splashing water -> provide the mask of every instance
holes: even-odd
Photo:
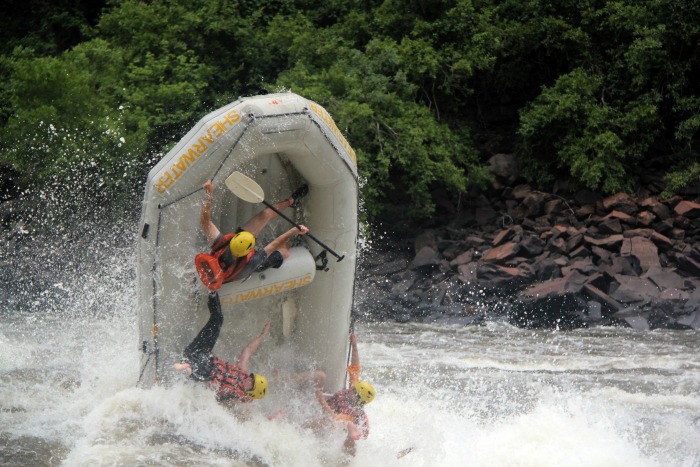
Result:
[[[700,462],[700,399],[697,392],[700,370],[691,358],[697,351],[697,336],[673,332],[640,334],[609,329],[571,333],[533,333],[490,322],[485,328],[385,323],[359,326],[364,378],[372,382],[380,395],[367,409],[372,430],[369,439],[359,442],[357,457],[347,460],[341,453],[344,431],[336,429],[320,435],[304,427],[299,417],[312,416],[315,408],[312,396],[283,400],[283,394],[266,398],[267,405],[227,408],[217,403],[211,390],[185,380],[167,388],[137,389],[138,353],[133,309],[125,308],[109,317],[45,314],[4,314],[1,334],[0,441],[3,465],[337,465],[347,462],[351,465],[604,466],[694,466]],[[267,420],[271,405],[287,404],[287,418]]]
[[[521,330],[496,321],[473,327],[439,324],[359,323],[357,331],[363,365],[362,377],[373,384],[379,395],[366,409],[370,420],[370,438],[358,442],[357,456],[348,459],[340,450],[346,433],[339,428],[316,434],[304,424],[321,413],[311,391],[297,391],[271,378],[271,394],[262,401],[243,406],[227,407],[217,403],[212,392],[202,385],[183,380],[165,388],[138,389],[139,353],[134,275],[135,219],[107,222],[81,222],[61,232],[60,255],[43,255],[48,263],[21,262],[22,250],[9,258],[21,267],[13,271],[14,288],[0,304],[0,465],[40,465],[289,466],[378,465],[389,466],[700,466],[700,341],[698,331],[660,331],[648,332],[603,328],[565,332]],[[55,240],[57,231],[35,234],[31,244]],[[282,407],[287,416],[269,421],[267,416]],[[48,276],[37,271],[48,264]]]

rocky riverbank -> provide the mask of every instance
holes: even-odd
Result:
[[[525,185],[493,191],[494,197],[479,195],[449,226],[421,231],[408,248],[396,247],[363,255],[357,293],[357,311],[372,319],[406,321],[425,320],[476,324],[490,318],[505,318],[517,326],[539,328],[571,328],[600,325],[621,325],[643,330],[658,328],[700,329],[700,251],[697,247],[700,236],[700,204],[680,197],[662,201],[646,192],[634,196],[619,194],[604,198],[585,190],[568,195],[538,192]]]
[[[700,203],[678,197],[662,201],[649,190],[633,196],[620,194],[604,198],[588,191],[543,193],[523,184],[512,186],[504,184],[479,194],[473,194],[453,217],[452,221],[441,227],[419,231],[407,241],[391,239],[362,253],[359,262],[355,313],[372,320],[439,321],[477,324],[489,319],[506,319],[518,327],[571,328],[600,325],[622,325],[644,330],[657,328],[700,329]],[[86,228],[83,237],[53,236],[48,248],[26,228],[25,221],[32,218],[31,203],[21,199],[10,178],[4,176],[0,191],[0,238],[4,241],[0,254],[0,293],[8,300],[8,309],[21,309],[37,303],[42,310],[65,298],[61,278],[87,274],[87,268],[100,275],[101,267],[114,261],[109,256],[117,242],[122,251],[130,251],[131,235],[114,235],[114,223]],[[101,238],[105,248],[76,248],[76,242],[93,243],[95,238]],[[129,232],[129,227],[121,226],[120,231]]]

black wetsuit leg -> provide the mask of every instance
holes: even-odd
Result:
[[[208,301],[208,306],[210,314],[210,318],[194,339],[186,348],[184,352],[185,357],[192,367],[192,377],[198,380],[208,380],[212,369],[212,351],[219,336],[224,319],[219,298],[218,293],[214,292],[209,294]]]

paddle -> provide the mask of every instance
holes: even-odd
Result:
[[[245,201],[252,203],[261,203],[270,208],[283,218],[301,230],[301,227],[295,222],[273,206],[264,199],[264,192],[260,185],[244,174],[240,172],[234,172],[225,181],[226,186],[238,197]],[[306,236],[312,239],[323,248],[337,258],[339,263],[345,256],[340,256],[310,233],[307,233]]]

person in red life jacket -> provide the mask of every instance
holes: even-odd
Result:
[[[208,382],[216,392],[218,402],[230,401],[235,402],[250,402],[255,399],[261,399],[266,396],[268,385],[267,379],[262,375],[248,372],[249,360],[264,340],[270,328],[270,319],[264,326],[261,334],[249,342],[241,352],[235,364],[229,363],[211,354],[218,338],[224,318],[221,308],[218,292],[210,292],[208,297],[209,319],[194,339],[185,349],[183,361],[174,365],[175,370],[185,372],[193,381]]]
[[[361,369],[356,334],[350,333],[351,351],[351,363],[347,368],[350,383],[350,387],[339,391],[327,398],[320,390],[316,391],[316,396],[324,412],[331,417],[334,422],[346,424],[347,430],[347,436],[343,448],[349,455],[355,455],[355,442],[361,438],[366,439],[369,433],[369,424],[367,416],[364,410],[364,406],[372,401],[377,393],[369,382],[359,380],[359,373]]]
[[[267,208],[256,215],[234,233],[222,234],[211,218],[211,208],[214,186],[212,181],[208,180],[203,185],[205,201],[200,214],[200,222],[207,238],[211,245],[211,252],[197,255],[195,259],[195,265],[204,284],[211,290],[218,290],[223,283],[238,280],[244,280],[254,272],[270,268],[279,268],[289,255],[289,242],[295,235],[304,235],[309,231],[306,226],[294,227],[278,237],[263,248],[255,248],[256,238],[269,221],[278,215],[273,209]],[[301,198],[308,193],[308,187],[304,185],[293,193],[291,197],[275,204],[275,208],[281,211],[291,206],[296,206]]]

